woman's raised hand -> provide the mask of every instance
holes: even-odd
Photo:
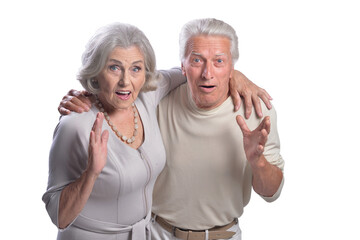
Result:
[[[87,171],[97,177],[101,172],[105,165],[107,160],[107,145],[109,134],[107,130],[102,131],[102,126],[104,118],[104,114],[100,112],[97,115],[97,116],[90,134],[89,146],[88,151],[88,162]]]

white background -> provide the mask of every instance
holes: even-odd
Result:
[[[46,188],[48,156],[54,128],[58,121],[57,105],[70,88],[82,89],[75,78],[85,44],[96,29],[103,25],[117,21],[134,24],[144,31],[152,43],[157,55],[159,69],[166,69],[180,64],[178,58],[178,34],[182,25],[193,18],[214,17],[226,21],[235,28],[239,36],[240,58],[235,67],[271,94],[278,113],[278,125],[282,146],[282,155],[286,161],[285,172],[286,180],[282,195],[276,202],[269,204],[262,200],[255,194],[240,220],[244,240],[270,239],[282,240],[313,239],[359,239],[360,198],[359,193],[359,110],[356,84],[360,79],[360,9],[355,0],[327,1],[314,0],[230,1],[193,0],[189,1],[87,1],[10,1],[1,1],[0,6],[0,31],[1,125],[0,224],[0,239],[10,233],[9,239],[55,239],[57,230],[48,216],[41,198]]]

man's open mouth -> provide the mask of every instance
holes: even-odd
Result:
[[[212,85],[202,85],[199,87],[208,88],[212,88],[216,86]]]

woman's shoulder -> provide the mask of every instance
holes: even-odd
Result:
[[[68,115],[64,116],[61,117],[59,122],[55,130],[54,134],[59,131],[68,133],[69,134],[79,133],[83,132],[90,133],[93,124],[96,118],[97,109],[96,111],[96,109],[93,105],[92,107],[88,112],[78,113],[73,112]]]

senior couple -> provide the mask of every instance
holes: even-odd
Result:
[[[222,21],[214,19],[198,19],[186,23],[180,34],[181,69],[176,68],[166,71],[157,71],[153,49],[144,34],[134,26],[116,23],[100,28],[90,40],[82,57],[82,65],[78,77],[85,90],[91,94],[87,96],[75,91],[66,96],[59,106],[59,110],[63,115],[55,130],[49,158],[49,172],[48,187],[43,197],[48,212],[54,224],[59,228],[57,239],[241,239],[241,231],[237,222],[249,200],[252,189],[267,201],[277,200],[283,185],[283,171],[284,162],[280,154],[279,139],[276,126],[276,114],[269,102],[270,97],[265,90],[260,89],[239,72],[233,69],[239,55],[237,35],[232,27]],[[240,104],[241,100],[237,93],[242,94],[245,104]],[[254,107],[257,114],[250,114]]]

